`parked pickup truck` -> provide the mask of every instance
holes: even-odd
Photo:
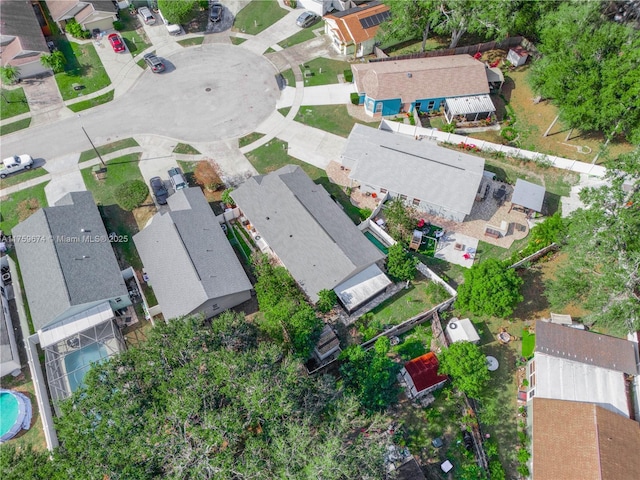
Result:
[[[29,155],[24,154],[22,155],[15,155],[11,157],[4,159],[0,165],[0,178],[4,178],[12,173],[17,172],[24,170],[28,170],[32,168],[34,163],[32,157]]]

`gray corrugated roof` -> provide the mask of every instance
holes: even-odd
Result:
[[[521,179],[517,179],[512,198],[512,204],[516,204],[533,210],[541,213],[545,192],[545,188]]]
[[[470,214],[478,188],[482,179],[484,167],[484,159],[458,151],[442,147],[427,140],[416,141],[413,137],[386,132],[356,123],[349,136],[342,156],[344,164],[353,166],[349,177],[357,182],[382,188],[436,205],[440,205],[447,210]]]
[[[288,165],[268,175],[253,177],[232,192],[232,196],[242,211],[281,260],[312,301],[316,301],[318,292],[323,289],[331,289],[354,274],[384,258],[383,254],[365,237],[331,198],[323,187],[314,183],[299,166]]]
[[[550,322],[537,321],[535,326],[536,340],[535,351],[544,353],[548,355],[622,372],[633,375],[638,375],[638,357],[637,344],[624,339],[599,334],[555,324]]]
[[[41,209],[12,230],[13,236],[38,236],[39,242],[16,241],[15,245],[32,319],[37,331],[72,307],[128,294],[125,284],[99,212],[90,192],[73,192],[66,195],[54,206]]]
[[[165,318],[173,318],[188,314],[195,310],[208,300],[250,290],[252,286],[207,201],[199,188],[191,188],[178,191],[168,199],[170,212],[156,214],[149,225],[133,237],[135,243]]]
[[[49,51],[39,23],[30,0],[0,0],[0,8],[2,20],[0,23],[0,35],[5,36],[15,36],[20,38],[21,45],[24,50],[29,50],[45,52]]]

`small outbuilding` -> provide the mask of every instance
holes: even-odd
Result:
[[[529,214],[533,212],[541,212],[542,210],[545,194],[546,192],[544,187],[532,183],[521,179],[518,179],[516,183],[512,197],[510,211],[513,209]]]
[[[447,326],[445,333],[451,343],[466,341],[476,344],[481,340],[472,322],[468,318],[460,319],[454,317]]]
[[[402,381],[406,382],[407,388],[407,396],[412,399],[418,398],[442,386],[448,380],[448,376],[438,374],[439,363],[437,357],[433,352],[429,352],[406,363],[399,375]]]
[[[528,58],[529,54],[524,48],[520,46],[515,47],[510,49],[507,56],[507,60],[513,65],[517,67],[525,64]]]

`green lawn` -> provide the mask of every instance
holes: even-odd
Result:
[[[32,179],[45,175],[48,173],[44,168],[34,168],[30,170],[23,171],[17,174],[9,176],[4,179],[0,179],[0,189],[2,189],[25,182]]]
[[[111,91],[93,98],[84,101],[78,102],[68,106],[68,108],[74,112],[78,112],[84,110],[107,103],[113,100],[114,96],[114,90]]]
[[[533,356],[535,345],[535,334],[531,334],[528,329],[522,329],[522,355],[524,358],[529,359]]]
[[[239,147],[241,148],[250,144],[258,140],[264,136],[264,134],[255,132],[254,132],[239,138]]]
[[[391,351],[399,355],[404,362],[409,361],[422,355],[430,350],[431,340],[433,335],[431,325],[430,323],[425,323],[417,326],[408,332],[400,336],[400,343],[397,345],[392,347]]]
[[[3,135],[12,133],[19,130],[24,129],[29,127],[31,122],[31,118],[26,118],[9,124],[7,124],[0,126],[0,136]]]
[[[377,128],[380,122],[369,123],[363,122],[349,115],[346,105],[323,105],[319,106],[302,106],[295,117],[295,121],[347,138],[355,123],[360,123]]]
[[[283,48],[287,48],[304,42],[312,39],[316,37],[313,31],[321,28],[324,32],[324,21],[322,21],[309,28],[301,29],[300,31],[277,44]]]
[[[104,88],[111,84],[111,81],[101,62],[93,44],[79,44],[62,39],[58,39],[56,43],[58,47],[64,54],[67,60],[65,71],[54,75],[63,99],[67,100],[75,98],[95,92]],[[81,84],[84,88],[81,90],[77,91],[72,88],[74,83]],[[108,40],[102,40],[106,44],[105,48],[108,48]]]
[[[290,164],[299,165],[309,176],[314,182],[323,186],[343,207],[346,214],[357,224],[366,217],[362,216],[359,208],[351,204],[349,197],[346,194],[342,187],[331,182],[328,178],[325,171],[297,159],[287,154],[287,143],[277,139],[275,139],[262,146],[250,152],[246,156],[260,174],[265,174],[276,170],[286,165]]]
[[[244,232],[241,232],[241,228],[234,222],[232,224],[232,228],[235,235],[234,239],[238,244],[244,256],[248,262],[251,257],[252,253],[252,249],[248,246],[247,241],[244,235]]]
[[[97,147],[98,152],[102,155],[106,155],[123,149],[139,146],[138,142],[133,138],[124,139]],[[96,152],[92,149],[81,152],[79,162],[81,163],[98,157],[97,156]]]
[[[0,229],[6,233],[10,232],[14,226],[27,218],[32,214],[36,212],[39,208],[48,206],[44,189],[48,182],[27,189],[16,192],[2,199],[0,203]]]
[[[186,47],[200,45],[202,44],[204,40],[204,36],[196,36],[198,37],[194,37],[187,39],[179,40],[178,42],[181,46]]]
[[[23,88],[10,89],[1,89],[0,110],[0,119],[2,120],[25,113],[29,112],[30,110]]]
[[[311,71],[311,76],[303,78],[305,86],[314,86],[338,83],[338,79],[337,75],[343,74],[345,70],[350,68],[350,64],[348,62],[322,58],[317,58],[299,66],[304,76],[306,70]]]
[[[282,76],[286,81],[288,86],[294,87],[296,86],[296,82],[294,74],[292,69],[288,69],[280,73]]]
[[[202,153],[200,152],[192,146],[188,144],[178,143],[175,148],[174,147],[173,153],[179,154],[194,155],[198,155]]]
[[[234,36],[230,37],[230,38],[233,45],[239,45],[246,41],[247,39],[239,37],[232,37]]]
[[[511,257],[512,254],[525,248],[529,241],[528,236],[523,239],[517,240],[513,242],[511,247],[507,249],[480,240],[477,249],[477,255],[480,260],[484,260],[488,258],[493,258],[499,260],[505,260]]]
[[[115,193],[116,188],[125,181],[130,180],[144,180],[137,165],[142,153],[132,153],[106,162],[108,169],[106,179],[102,181],[96,180],[90,167],[81,171],[87,189],[91,191],[97,204],[108,205],[112,205],[116,204]]]
[[[119,20],[123,23],[124,27],[119,33],[122,37],[130,53],[134,56],[139,54],[152,45],[147,38],[143,28],[141,26],[140,30],[136,30],[136,26],[139,24],[136,18],[129,15],[121,15]]]
[[[414,39],[401,42],[394,45],[387,45],[380,47],[390,56],[396,56],[415,53],[419,53],[422,48],[422,39]],[[445,38],[431,37],[426,41],[425,50],[427,51],[445,48],[448,46],[449,40]]]
[[[285,117],[286,117],[291,109],[291,107],[286,107],[278,109],[278,112]]]
[[[276,0],[253,0],[236,15],[234,22],[234,30],[253,35],[256,35],[275,23],[286,15],[289,12],[279,6]]]

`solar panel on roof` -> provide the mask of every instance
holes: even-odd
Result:
[[[360,20],[361,26],[366,29],[376,26],[389,19],[391,15],[390,11],[386,11],[361,19]]]

